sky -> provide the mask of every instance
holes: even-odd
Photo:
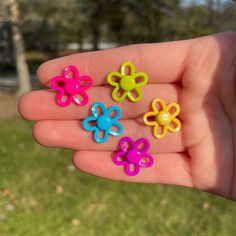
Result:
[[[183,4],[185,5],[189,5],[194,2],[197,4],[204,4],[208,1],[206,0],[183,0]],[[222,3],[227,3],[228,2],[229,3],[234,1],[228,0],[221,0]]]

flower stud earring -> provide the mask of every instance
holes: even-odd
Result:
[[[129,137],[123,137],[120,141],[119,146],[120,144],[121,151],[116,152],[113,157],[113,160],[116,165],[122,165],[125,167],[125,171],[128,175],[133,176],[137,175],[139,172],[141,167],[146,168],[151,167],[153,164],[153,157],[149,154],[147,152],[150,146],[150,145],[147,139],[143,138],[141,138],[135,142]]]
[[[148,83],[148,77],[146,73],[142,72],[135,72],[135,67],[133,63],[128,61],[129,62],[124,62],[121,66],[121,71],[119,72],[110,72],[107,77],[107,80],[109,84],[115,87],[112,93],[112,97],[115,101],[119,102],[123,100],[127,97],[133,102],[138,102],[142,97],[142,92],[141,87]]]
[[[121,116],[121,109],[117,106],[111,106],[110,108],[106,109],[104,105],[102,103],[98,102],[92,105],[92,113],[93,115],[88,117],[84,119],[83,124],[84,129],[88,131],[94,131],[94,140],[98,143],[103,143],[107,141],[109,134],[113,136],[117,136],[121,135],[123,131],[123,127],[122,126],[118,121],[118,120]],[[98,109],[101,111],[100,113],[96,110]],[[96,124],[90,125],[90,124],[92,122]],[[114,127],[116,127],[116,130],[114,130]],[[100,134],[102,134],[102,138],[101,136]]]
[[[86,90],[91,87],[93,83],[92,79],[88,76],[87,75],[79,76],[79,72],[75,66],[70,65],[65,68],[62,75],[60,76],[56,76],[50,80],[51,87],[58,92],[56,98],[57,102],[59,106],[66,106],[70,105],[72,101],[77,105],[82,106],[86,105],[88,103],[89,99]]]
[[[143,119],[145,124],[149,126],[153,126],[153,134],[156,138],[160,139],[164,138],[167,134],[168,131],[173,132],[178,132],[181,128],[181,124],[180,120],[176,117],[178,116],[180,112],[180,108],[178,104],[176,103],[171,103],[167,105],[166,104],[164,100],[159,98],[157,98],[152,101],[152,107],[153,111],[150,111],[144,114]]]

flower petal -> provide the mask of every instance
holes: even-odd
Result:
[[[90,127],[89,122],[94,121],[98,120],[96,119],[98,118],[94,116],[91,116],[87,117],[84,119],[82,124],[85,130],[90,131],[94,131],[98,129],[96,126],[97,125],[91,126]]]
[[[126,152],[134,147],[135,144],[133,140],[129,137],[124,137],[120,140],[119,144],[121,148],[124,152]]]
[[[98,117],[102,115],[96,112],[98,111],[95,109],[100,108],[103,114],[106,114],[106,109],[104,105],[102,103],[98,102],[93,104],[91,109],[92,113],[95,117]]]
[[[142,94],[143,94],[141,89],[138,87],[135,88],[131,91],[128,91],[127,94],[128,98],[129,97],[131,101],[136,102],[140,100],[141,100],[142,96]],[[137,97],[133,96],[132,91],[135,91],[137,94],[137,96],[135,96]]]
[[[173,116],[171,117],[176,117],[180,112],[180,106],[176,103],[171,103],[166,106],[166,110]],[[174,113],[173,111],[171,112],[172,109],[174,109]]]
[[[167,133],[168,129],[168,126],[159,126],[158,124],[154,127],[153,132],[154,136],[159,139],[161,139],[165,137]],[[162,128],[162,130],[160,134],[158,131],[159,127],[160,128]]]
[[[179,119],[175,118],[172,118],[172,120],[170,124],[168,126],[168,130],[172,132],[176,132],[180,131],[181,127],[181,123]]]
[[[113,121],[116,121],[121,117],[122,113],[121,109],[117,106],[111,106],[111,107],[107,109],[106,114],[106,115],[111,117]],[[114,111],[116,112],[114,116],[112,118],[111,116]]]
[[[51,79],[50,84],[52,89],[53,89],[60,92],[63,91],[64,91],[64,84],[67,80],[66,78],[59,76],[55,76],[55,77]],[[58,85],[60,82],[62,85],[63,86]]]
[[[146,85],[148,81],[148,77],[146,73],[143,72],[139,72],[135,74],[134,78],[136,83],[136,87],[141,87],[145,85],[145,83]],[[139,82],[137,82],[138,77],[139,78],[143,78],[143,81]]]
[[[146,153],[143,153],[141,161],[139,163],[140,166],[146,168],[152,166],[154,162],[153,159],[153,158],[150,154]],[[148,160],[148,162],[145,161]]]
[[[160,98],[155,98],[152,102],[152,106],[154,113],[155,111],[157,115],[158,111],[166,110],[166,104],[164,100]],[[159,108],[156,106],[159,105]]]
[[[87,104],[89,100],[87,93],[81,90],[78,94],[73,96],[73,101],[78,105],[83,106]]]
[[[150,147],[149,141],[145,138],[140,138],[137,142],[136,140],[135,146],[140,153],[146,153]]]
[[[122,76],[129,75],[134,76],[135,74],[135,67],[133,63],[129,61],[125,62],[124,62],[121,67],[121,74]],[[128,74],[127,72],[128,70]]]
[[[117,127],[118,131],[113,131],[111,126],[111,130],[110,128],[108,132],[110,133],[108,134],[110,134],[114,136],[118,136],[122,134],[123,132],[123,128],[121,124],[116,121],[114,121],[112,125],[113,126]]]
[[[108,138],[108,133],[109,135],[108,130],[102,131],[103,130],[96,129],[94,133],[94,138],[96,142],[101,144],[102,143],[106,142]],[[99,133],[103,133],[103,137],[101,138],[99,137]]]
[[[65,92],[64,94],[64,91],[62,91],[58,93],[56,97],[57,101],[57,102],[59,105],[65,107],[63,106],[67,106],[70,105],[73,100],[73,96],[69,95],[68,96]],[[66,99],[63,99],[64,98]]]
[[[116,165],[125,165],[127,164],[126,157],[126,153],[123,151],[119,152],[116,152],[113,157],[113,160]]]
[[[63,74],[65,78],[69,79],[73,78],[77,78],[79,77],[79,73],[77,68],[75,66],[71,65],[70,65],[68,66],[64,69],[64,70]]]
[[[128,175],[133,176],[137,175],[140,169],[140,166],[137,164],[126,164],[125,167],[125,171]],[[134,168],[132,171],[131,166],[135,167]]]
[[[117,96],[118,92],[120,89],[121,88],[117,86],[113,91],[112,93],[112,97],[115,101],[119,102],[125,99],[127,95],[127,92],[122,90],[122,92],[121,96]]]
[[[156,120],[155,119],[155,118],[157,114],[156,112],[150,111],[152,112],[148,112],[144,114],[143,119],[143,120],[146,125],[153,126],[157,124]],[[152,117],[154,117],[154,119],[152,120],[149,119]]]
[[[86,75],[82,75],[84,76],[78,77],[77,81],[78,79],[79,84],[81,89],[86,90],[92,86],[93,85],[93,81],[92,78]]]
[[[110,85],[114,86],[118,86],[119,84],[120,83],[115,81],[114,82],[113,77],[118,77],[119,79],[120,80],[122,76],[121,73],[117,72],[110,72],[107,77],[107,80]]]

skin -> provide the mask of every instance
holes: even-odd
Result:
[[[95,86],[87,91],[90,98],[89,104],[83,107],[72,104],[67,107],[59,107],[55,101],[55,92],[49,89],[33,91],[23,96],[19,102],[19,111],[24,118],[36,121],[33,131],[33,135],[37,142],[46,146],[67,148],[75,150],[73,157],[73,163],[79,170],[108,179],[136,182],[154,183],[178,185],[195,188],[217,194],[229,199],[236,200],[236,156],[235,152],[236,140],[236,97],[235,93],[236,87],[236,32],[213,35],[189,40],[163,43],[134,45],[97,52],[82,53],[60,58],[43,63],[39,68],[37,74],[41,83],[48,88],[51,77],[60,74],[67,65],[75,65],[79,70],[81,75],[89,75],[93,78]],[[138,175],[134,176],[126,175],[122,166],[116,166],[112,160],[112,155],[118,147],[118,138],[110,137],[106,143],[98,144],[93,141],[92,133],[84,130],[81,125],[81,121],[90,114],[91,105],[98,100],[107,106],[116,105],[121,107],[123,113],[121,122],[124,128],[123,136],[129,136],[135,140],[141,137],[149,139],[151,146],[150,151],[154,158],[154,165],[150,168],[142,168]],[[149,77],[149,84],[142,88],[144,96],[140,102],[133,103],[126,100],[120,103],[114,102],[111,97],[112,87],[107,85],[106,76],[111,71],[119,71],[122,63],[129,60],[136,65],[136,71],[145,71]],[[180,118],[182,122],[182,130],[177,133],[170,133],[161,141],[153,137],[150,127],[143,124],[142,119],[143,114],[150,110],[151,101],[157,97],[163,98],[167,103],[178,102],[181,108]]]

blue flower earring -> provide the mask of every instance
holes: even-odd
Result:
[[[92,113],[92,116],[90,116],[84,119],[83,124],[84,129],[88,131],[94,131],[94,140],[98,143],[103,143],[107,141],[109,134],[113,136],[119,136],[123,133],[123,129],[122,125],[118,122],[118,120],[121,116],[122,113],[120,108],[117,106],[112,106],[107,109],[106,108],[102,103],[98,102],[93,104],[91,109]],[[98,108],[102,111],[102,115],[97,113],[97,108]],[[95,125],[89,125],[90,122],[95,122]],[[117,131],[115,131],[111,128],[113,128],[116,127]],[[103,133],[102,137],[100,137],[100,133]],[[114,112],[117,113],[111,117]]]

